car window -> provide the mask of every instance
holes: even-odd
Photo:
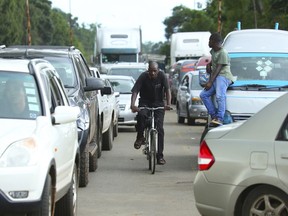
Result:
[[[45,59],[49,61],[54,67],[59,75],[63,83],[66,88],[72,88],[76,86],[77,84],[77,79],[75,71],[73,67],[73,64],[69,58],[57,57],[45,57]]]
[[[18,73],[0,72],[0,98],[1,102],[0,111],[0,118],[30,119],[36,119],[37,116],[42,115],[42,109],[39,96],[38,89],[33,76],[29,74]]]
[[[146,71],[146,68],[111,68],[109,72],[108,73],[108,74],[115,75],[119,75],[132,76],[136,81],[138,78],[142,72]]]
[[[192,77],[191,90],[201,90],[204,88],[200,86],[199,81],[199,75],[193,75]]]
[[[264,54],[254,54],[254,56],[250,54],[250,56],[246,57],[235,57],[231,54],[231,70],[233,75],[237,77],[237,80],[287,80],[288,74],[288,55]]]
[[[131,90],[134,84],[131,80],[120,80],[122,79],[116,80],[111,80],[110,78],[110,82],[113,88],[116,92],[119,92],[123,94],[123,93],[127,93],[131,94]]]
[[[286,116],[286,118],[277,136],[276,140],[283,141],[288,141],[288,116]]]

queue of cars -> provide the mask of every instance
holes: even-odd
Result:
[[[80,159],[80,151],[78,143],[77,128],[76,121],[80,114],[80,109],[76,106],[72,106],[65,92],[64,86],[55,69],[48,61],[41,59],[34,59],[30,60],[22,59],[0,59],[0,98],[1,102],[0,111],[0,125],[1,131],[0,140],[0,209],[1,215],[52,215],[51,211],[55,211],[55,215],[59,215],[76,216],[77,206],[77,192],[79,179]]]
[[[88,183],[88,173],[97,169],[98,165],[99,149],[103,146],[103,150],[111,150],[114,137],[118,135],[118,118],[119,110],[118,99],[119,93],[114,92],[109,81],[94,76],[81,52],[73,47],[41,46],[16,46],[7,48],[3,47],[0,51],[0,98],[1,102],[0,113],[1,128],[0,167],[1,173],[0,186],[0,211],[2,215],[13,213],[28,215],[52,215],[53,211],[57,215],[77,215],[77,193],[78,187],[85,187]],[[104,97],[110,107],[102,110],[113,110],[109,115],[111,120],[106,127],[99,111],[101,102]],[[17,105],[24,109],[23,114],[16,110]],[[22,90],[16,94],[14,90]],[[18,134],[12,132],[18,130]]]

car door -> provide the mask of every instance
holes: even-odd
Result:
[[[179,86],[178,93],[178,98],[177,96],[179,111],[182,117],[183,116],[187,116],[187,101],[190,96],[189,91],[189,86],[190,78],[188,74],[186,74],[181,81]]]
[[[57,171],[57,185],[63,185],[64,183],[66,186],[71,179],[71,169],[74,165],[74,160],[73,160],[77,145],[75,145],[75,136],[77,138],[75,134],[77,134],[75,124],[70,122],[71,123],[60,124],[58,125],[56,124],[52,126],[53,140],[52,142],[54,146]],[[52,116],[57,106],[68,106],[68,100],[64,89],[60,83],[60,81],[57,77],[53,76],[45,77],[47,84],[45,85],[49,86],[50,96],[48,93],[47,96],[51,102],[50,112]],[[50,73],[47,70],[46,73]]]
[[[286,116],[286,118],[283,123],[276,140],[274,143],[275,153],[275,159],[276,165],[278,172],[279,178],[288,189],[288,174],[287,170],[288,164],[288,116]]]

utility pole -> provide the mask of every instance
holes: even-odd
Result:
[[[31,43],[31,28],[30,19],[29,4],[29,0],[26,0],[26,9],[27,25],[27,43],[30,47]]]
[[[72,21],[71,6],[71,0],[69,0],[69,11],[70,15],[69,18],[70,32],[70,44],[72,47],[73,43],[73,38],[72,25]]]
[[[222,14],[222,8],[221,10],[222,6],[221,7],[222,3],[222,0],[218,0],[218,32],[221,33],[221,28],[222,22],[221,24]]]

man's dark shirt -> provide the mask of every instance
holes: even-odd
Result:
[[[131,91],[134,92],[139,92],[140,96],[139,103],[139,105],[158,106],[164,106],[164,92],[168,90],[169,86],[167,78],[164,73],[165,72],[159,71],[158,76],[154,79],[150,79],[149,77],[148,70],[147,72],[143,72],[138,78],[134,86]]]

